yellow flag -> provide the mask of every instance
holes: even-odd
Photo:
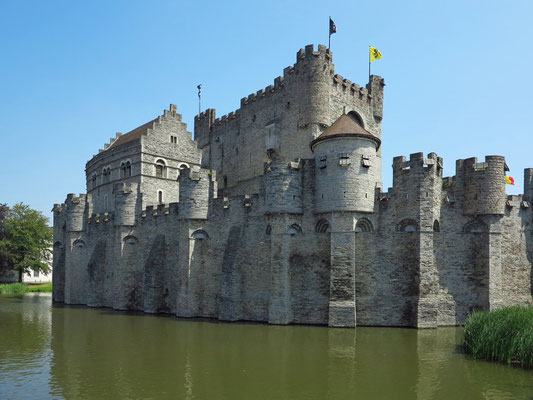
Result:
[[[377,48],[371,47],[369,48],[370,54],[370,62],[372,62],[374,61],[382,58],[382,56],[380,52]]]

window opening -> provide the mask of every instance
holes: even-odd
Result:
[[[346,167],[350,165],[350,161],[349,157],[347,153],[340,153],[339,156],[339,165],[342,166]]]
[[[321,156],[319,162],[319,168],[322,169],[326,168],[327,166],[327,156]]]
[[[163,204],[163,193],[164,192],[160,191],[158,193],[158,204]]]
[[[166,167],[166,166],[163,160],[158,160],[156,161],[155,170],[155,176],[161,178],[165,177]]]
[[[315,232],[318,233],[328,233],[330,232],[330,228],[328,220],[322,219],[318,221],[315,228]]]

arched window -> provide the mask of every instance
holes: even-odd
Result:
[[[120,166],[120,176],[121,178],[125,178],[126,176],[126,163],[124,162],[122,162]]]
[[[414,232],[418,231],[418,224],[415,220],[411,219],[405,219],[400,222],[397,227],[397,230],[401,232]]]
[[[84,241],[80,239],[78,239],[73,242],[73,247],[82,248],[86,246]]]
[[[125,165],[125,177],[131,177],[131,162],[129,161],[127,161]]]
[[[359,233],[366,232],[373,232],[374,230],[373,226],[370,220],[366,219],[367,218],[363,218],[359,220],[358,220],[355,227],[355,232]]]
[[[297,224],[293,224],[291,225],[290,225],[287,231],[287,234],[291,235],[295,235],[303,233],[301,227]]]
[[[206,231],[202,230],[197,230],[192,233],[191,237],[197,240],[203,240],[209,238],[209,236]]]
[[[350,117],[358,124],[362,127],[364,128],[364,124],[363,121],[361,117],[358,113],[354,111],[350,111],[348,114],[349,118]]]
[[[326,219],[322,219],[318,221],[315,228],[315,232],[318,233],[329,233],[330,231],[330,227],[329,223]]]
[[[107,183],[110,182],[110,174],[111,172],[110,167],[105,167],[102,174],[103,176],[103,183]]]
[[[227,188],[228,186],[228,181],[227,176],[224,175],[223,178],[223,188]]]
[[[440,224],[438,220],[435,220],[433,226],[433,231],[436,232],[440,232]]]
[[[477,219],[467,222],[463,228],[463,232],[466,233],[483,233],[488,232],[488,228],[486,224],[482,221]]]
[[[265,233],[267,235],[271,235],[271,229],[272,229],[270,224],[268,225],[267,225]]]
[[[163,191],[158,191],[158,204],[163,204]]]
[[[63,243],[60,241],[56,241],[54,244],[54,249],[61,249],[63,247]]]
[[[134,236],[130,235],[127,235],[123,240],[125,244],[128,244],[133,245],[138,243],[138,239]]]
[[[166,174],[166,166],[165,162],[161,159],[158,159],[155,164],[155,176],[160,178],[164,178]]]

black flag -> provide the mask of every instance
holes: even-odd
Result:
[[[332,34],[337,32],[337,28],[334,22],[330,16],[329,21],[329,35],[333,35]]]

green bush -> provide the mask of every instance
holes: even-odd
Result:
[[[24,293],[28,291],[28,287],[26,284],[22,283],[14,283],[12,284],[0,284],[0,294],[6,294],[10,295],[13,294]]]
[[[465,326],[463,344],[465,351],[475,358],[518,365],[527,368],[533,368],[533,307],[513,307],[489,312],[484,311],[472,313]]]
[[[52,292],[52,283],[29,285],[25,283],[13,283],[11,284],[0,284],[0,295],[12,295],[30,292]]]

